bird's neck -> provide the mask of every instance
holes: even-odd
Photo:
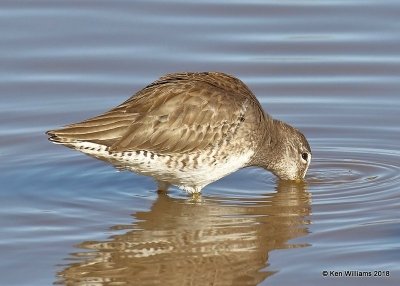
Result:
[[[286,124],[281,121],[270,118],[264,122],[264,133],[258,145],[258,147],[251,161],[251,165],[260,167],[271,170],[273,166],[281,157],[284,150],[284,143],[287,139],[283,132],[285,128]]]

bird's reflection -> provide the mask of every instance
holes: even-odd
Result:
[[[133,215],[137,220],[125,234],[113,236],[110,240],[97,242],[89,241],[81,243],[80,247],[86,250],[73,255],[79,257],[80,262],[71,264],[59,273],[59,284],[68,285],[256,285],[274,273],[267,271],[269,252],[273,250],[306,246],[293,244],[289,240],[306,235],[308,231],[310,208],[310,195],[306,189],[306,185],[279,183],[276,192],[261,197],[249,199],[232,199],[213,197],[203,198],[202,202],[197,203],[172,198],[167,195],[160,194],[149,211],[136,213]]]

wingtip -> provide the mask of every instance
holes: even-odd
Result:
[[[45,132],[46,135],[50,137],[55,135],[55,130],[49,130]]]
[[[48,136],[48,140],[54,143],[56,143],[60,144],[64,143],[64,142],[63,138],[59,137],[56,132],[56,130],[49,130],[44,133]]]
[[[48,140],[54,143],[62,143],[62,142],[61,138],[53,134],[47,133],[46,131],[46,133],[49,137],[48,136]]]

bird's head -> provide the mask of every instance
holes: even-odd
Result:
[[[282,180],[290,180],[299,181],[304,178],[310,164],[312,155],[310,146],[304,135],[298,130],[285,123],[277,120],[273,120],[268,129],[270,130],[265,137],[265,142],[262,142],[263,147],[259,149],[258,156],[258,165],[270,171]]]

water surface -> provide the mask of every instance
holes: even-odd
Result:
[[[0,212],[0,285],[238,285],[400,285],[399,203],[400,163],[399,135],[400,85],[400,1],[379,1],[217,1],[44,1],[1,1],[0,6]],[[206,187],[200,200],[193,200],[175,188],[167,195],[157,195],[152,179],[126,172],[120,172],[104,163],[48,142],[44,131],[98,114],[122,102],[139,89],[167,72],[222,70],[237,76],[247,83],[270,114],[299,128],[308,137],[313,153],[313,159],[305,184],[297,185],[280,183],[270,174],[255,168],[242,170]],[[323,271],[348,271],[389,271],[389,277],[323,277]]]

